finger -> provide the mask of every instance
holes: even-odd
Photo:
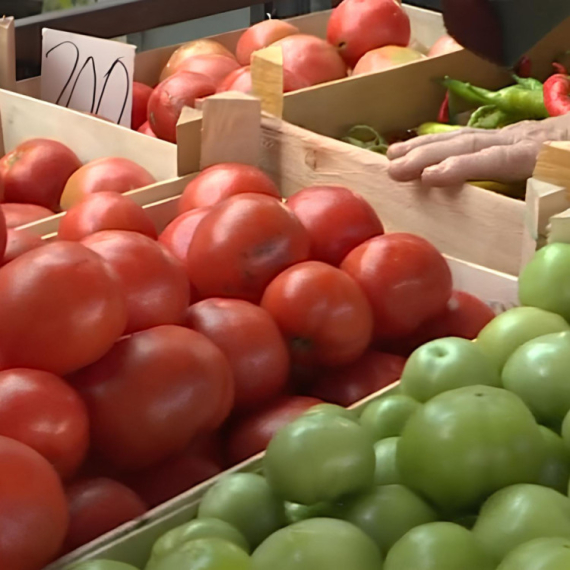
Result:
[[[455,139],[465,135],[479,133],[484,136],[491,131],[481,129],[469,128],[463,128],[465,129],[430,135],[422,135],[401,143],[395,143],[389,147],[387,155],[390,160],[399,158],[417,148],[432,144]]]
[[[476,153],[451,157],[437,165],[425,169],[422,176],[422,182],[427,185],[435,187],[455,186],[464,183],[469,180],[491,180],[499,182],[513,182],[527,179],[532,175],[541,145],[533,141],[526,140],[513,145],[490,147]]]
[[[485,131],[484,135],[478,132],[460,137],[431,144],[427,146],[413,149],[405,156],[391,162],[389,166],[389,175],[396,181],[409,181],[419,178],[424,170],[431,166],[436,165],[450,157],[476,153],[488,147],[512,143],[509,137],[504,137],[500,131]]]

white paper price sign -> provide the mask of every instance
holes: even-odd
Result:
[[[124,126],[131,127],[132,89],[134,70],[135,46],[119,42],[49,29],[43,29],[41,91],[43,100],[77,110],[96,114]]]

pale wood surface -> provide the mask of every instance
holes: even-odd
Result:
[[[79,112],[7,91],[0,90],[0,111],[2,118],[3,142],[7,153],[20,143],[31,138],[54,138],[73,149],[83,163],[102,157],[117,156],[132,160],[143,166],[159,181],[177,176],[177,151],[174,145],[136,132]]]
[[[557,214],[552,217],[550,221],[550,229],[548,237],[548,243],[563,243],[570,244],[570,209],[568,209],[563,212]]]
[[[564,187],[570,190],[570,141],[566,142],[553,142],[545,144],[540,152],[534,172],[534,177],[540,180]]]
[[[14,91],[16,88],[16,66],[15,47],[14,18],[5,16],[0,19],[0,88]]]
[[[271,46],[267,48],[253,53],[251,67],[252,89],[254,95],[260,99],[263,111],[277,117],[282,117],[283,113],[283,52],[281,46]]]
[[[271,174],[286,196],[305,186],[316,184],[338,184],[347,186],[363,195],[377,210],[388,231],[408,231],[423,236],[449,255],[514,275],[519,273],[525,207],[524,203],[475,187],[438,189],[421,187],[418,183],[396,183],[387,174],[387,159],[383,156],[324,137],[265,116],[262,122],[262,167]]]

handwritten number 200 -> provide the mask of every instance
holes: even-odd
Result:
[[[62,101],[69,86],[73,82],[64,106],[69,107],[71,101],[80,78],[85,70],[91,70],[93,79],[93,91],[90,112],[97,114],[100,109],[106,90],[109,80],[115,70],[119,71],[123,70],[126,81],[126,90],[124,99],[120,114],[117,123],[120,123],[125,111],[128,100],[130,89],[130,85],[128,69],[121,60],[123,58],[118,58],[113,62],[104,76],[103,87],[97,101],[97,73],[93,56],[87,57],[76,75],[80,59],[80,53],[79,49],[75,43],[71,41],[64,41],[50,49],[46,54],[46,59],[55,50],[69,44],[75,51],[75,61],[68,78],[61,91],[56,101],[57,104],[63,104]]]

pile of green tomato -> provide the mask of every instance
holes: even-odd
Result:
[[[409,358],[398,388],[367,406],[361,414],[328,404],[317,406],[276,434],[265,454],[262,473],[235,473],[220,479],[202,498],[196,519],[166,533],[154,545],[145,570],[570,570],[570,413],[570,245],[554,244],[539,251],[518,280],[521,306],[504,312],[485,327],[475,342],[457,338],[440,339],[422,346]],[[73,570],[134,570],[131,565],[109,561],[80,562]]]

